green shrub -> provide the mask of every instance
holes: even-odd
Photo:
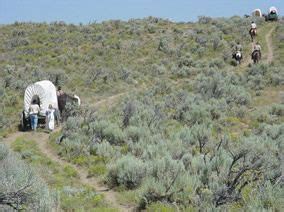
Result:
[[[107,172],[107,168],[106,168],[105,164],[99,163],[97,163],[89,167],[88,171],[88,175],[89,177],[103,175]]]
[[[153,161],[149,168],[151,174],[146,181],[142,189],[140,204],[140,208],[142,209],[154,202],[174,202],[178,200],[181,201],[185,200],[185,193],[190,194],[186,191],[193,191],[197,188],[192,188],[192,180],[187,177],[190,177],[184,174],[184,168],[183,164],[177,161],[173,160],[169,157],[165,157],[160,159],[156,161]]]
[[[0,209],[7,210],[20,210],[24,209],[29,210],[51,210],[54,205],[54,200],[52,194],[48,189],[47,185],[36,175],[32,168],[19,159],[16,155],[10,152],[4,144],[0,144],[0,170],[1,168],[0,176],[0,180],[1,184],[0,189],[1,196],[0,203]]]
[[[63,168],[65,169],[63,169],[66,175],[66,177],[77,177],[78,175],[77,171],[71,166],[68,165]]]
[[[108,182],[112,185],[122,185],[126,187],[132,189],[138,187],[141,183],[143,179],[146,175],[146,168],[144,163],[140,160],[132,156],[126,155],[128,156],[124,156],[116,161],[116,163],[111,167],[110,168],[108,175]]]
[[[239,85],[239,81],[238,79],[235,83],[234,75],[230,75],[226,73],[220,73],[216,71],[213,70],[208,72],[209,76],[205,76],[204,74],[200,74],[197,79],[195,86],[197,92],[201,93],[204,97],[209,98],[214,98],[218,99],[222,98],[226,99],[226,100],[228,104],[233,103],[240,105],[247,105],[250,103],[251,99],[250,95],[245,89],[245,88]],[[224,76],[221,75],[223,74]]]
[[[108,159],[114,158],[118,158],[120,156],[119,152],[108,142],[104,141],[101,143],[96,143],[91,146],[91,153],[102,157],[105,158],[110,158]]]
[[[9,150],[8,149],[5,145],[1,144],[0,147],[0,160],[5,160],[3,159],[7,158],[8,154],[9,154]]]
[[[284,105],[276,104],[274,104],[271,109],[271,112],[269,112],[273,115],[282,116],[284,116]]]
[[[124,132],[116,125],[114,124],[109,124],[103,131],[103,135],[106,140],[112,144],[122,144],[124,142],[125,136]]]
[[[146,129],[148,128],[144,128],[133,126],[129,126],[131,127],[127,128],[126,132],[127,138],[134,142],[138,142],[144,139],[149,136],[150,136],[150,132]]]
[[[82,206],[83,206],[83,210],[90,210],[95,207],[99,206],[101,201],[102,201],[102,196],[98,194],[90,189],[83,188],[79,188],[67,186],[65,186],[62,190],[60,194],[61,196],[61,208],[64,210],[82,210]]]

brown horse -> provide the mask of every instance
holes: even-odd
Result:
[[[253,42],[255,37],[256,37],[256,29],[250,29],[249,33],[251,37],[251,41]]]
[[[252,60],[253,60],[254,64],[257,64],[259,61],[261,57],[260,51],[255,50],[255,52],[254,50],[251,56]]]
[[[68,114],[66,114],[66,104],[68,103],[72,104],[76,104],[78,105],[80,104],[79,99],[73,96],[69,95],[65,93],[62,94],[57,97],[58,99],[58,106],[61,117],[61,120],[64,121],[67,119]]]

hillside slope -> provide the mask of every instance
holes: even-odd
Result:
[[[99,182],[104,181],[111,190],[102,193],[109,205],[123,211],[133,209],[133,205],[139,209],[157,210],[166,209],[173,210],[178,209],[209,210],[217,207],[226,210],[234,209],[253,210],[279,210],[282,206],[280,194],[283,190],[283,177],[280,170],[283,139],[283,123],[284,109],[281,98],[281,92],[284,88],[284,75],[282,57],[283,50],[281,33],[284,29],[282,23],[266,23],[261,19],[256,20],[259,27],[257,40],[261,42],[263,49],[263,57],[260,64],[252,65],[250,59],[251,45],[248,33],[248,29],[251,19],[235,17],[228,19],[213,19],[202,16],[197,23],[173,23],[166,20],[151,17],[143,20],[132,20],[128,22],[112,21],[96,24],[77,26],[60,23],[47,24],[17,23],[13,25],[1,26],[0,55],[0,95],[3,99],[0,116],[1,133],[8,138],[4,141],[12,141],[23,135],[37,144],[42,157],[46,157],[62,166],[69,166],[76,171],[79,182],[98,190],[103,188]],[[60,132],[53,133],[49,143],[47,134],[9,134],[17,125],[17,111],[21,112],[23,91],[29,83],[47,78],[68,92],[76,92],[81,98],[84,105],[80,108],[73,108],[73,116],[69,118]],[[245,63],[238,67],[231,58],[232,48],[237,41],[241,41],[244,48]],[[20,137],[16,142],[17,145],[25,145],[25,139]],[[94,207],[103,207],[99,201],[92,203]],[[62,137],[60,145],[55,143],[56,138]],[[26,147],[18,151],[24,155]],[[75,209],[77,205],[72,205],[69,209]],[[25,160],[33,165],[33,160]],[[86,204],[86,209],[93,206]]]

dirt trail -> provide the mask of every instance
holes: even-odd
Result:
[[[273,51],[272,38],[272,34],[275,29],[275,27],[272,27],[268,33],[266,34],[265,39],[267,47],[267,58],[266,60],[268,64],[272,62],[273,60]]]
[[[136,87],[131,90],[119,93],[116,94],[102,99],[98,101],[94,101],[93,103],[89,103],[89,106],[94,107],[96,109],[97,109],[104,106],[111,107],[119,98],[124,96],[128,94],[133,91],[139,92],[147,88],[147,85],[144,83],[142,83],[142,84],[137,87]],[[138,83],[137,81],[136,85]]]
[[[11,134],[10,134],[5,138],[3,139],[3,143],[10,147],[11,143],[19,137],[24,137],[35,141],[37,144],[41,152],[47,156],[51,160],[56,162],[62,166],[66,166],[67,165],[73,167],[78,173],[80,180],[82,183],[92,187],[99,193],[103,195],[107,203],[109,203],[111,206],[120,211],[134,211],[135,207],[132,205],[126,205],[118,203],[116,196],[116,192],[101,184],[98,179],[94,178],[88,178],[88,171],[85,169],[68,162],[60,158],[55,151],[51,149],[48,143],[49,139],[49,134],[42,132],[16,132]],[[96,108],[100,107],[104,105],[109,105],[113,103],[117,99],[127,93],[120,93],[115,95],[108,97],[93,104],[92,106]],[[56,131],[60,131],[59,127]]]
[[[78,172],[80,180],[82,183],[88,185],[92,187],[99,193],[103,194],[105,198],[106,201],[111,204],[111,206],[120,210],[121,211],[129,211],[133,210],[132,206],[119,204],[116,199],[116,193],[103,185],[102,186],[96,178],[88,178],[88,171],[85,169],[67,162],[64,160],[59,158],[57,154],[49,147],[48,142],[48,136],[42,136],[46,139],[43,141],[39,141],[41,140],[37,139],[37,143],[41,151],[49,158],[55,161],[61,165],[64,166],[68,165],[71,166]]]
[[[117,99],[126,94],[128,93],[126,92],[121,92],[123,93],[119,93],[115,95],[108,97],[97,102],[95,102],[89,106],[95,107],[94,108],[96,109],[103,106],[104,105],[108,105],[108,106],[114,103]]]
[[[113,207],[119,210],[120,211],[134,211],[134,207],[131,205],[127,205],[119,204],[116,199],[116,193],[105,186],[100,184],[98,180],[94,178],[88,178],[88,173],[85,169],[78,166],[72,164],[62,159],[50,148],[48,144],[49,138],[49,134],[42,132],[16,132],[12,134],[11,134],[6,138],[3,139],[3,143],[4,143],[9,146],[10,146],[12,142],[16,140],[19,137],[23,137],[29,139],[30,139],[36,142],[41,152],[48,158],[56,162],[62,166],[68,166],[66,165],[73,167],[77,172],[82,183],[87,185],[93,187],[96,191],[104,196],[107,203],[108,203]]]
[[[272,62],[273,60],[273,48],[272,41],[271,37],[273,32],[275,29],[275,27],[272,27],[269,31],[265,36],[265,39],[267,47],[267,53],[266,57],[267,57],[266,61],[268,64]],[[243,61],[239,67],[241,68],[239,69],[243,69],[243,68],[248,66],[252,61],[251,60],[250,54],[249,53],[249,57],[245,57],[244,61]],[[251,52],[253,51],[255,43],[255,39],[252,43],[251,41]]]
[[[3,138],[2,142],[3,141],[2,143],[6,144],[9,148],[11,144],[11,143],[17,139],[17,138],[25,135],[25,133],[23,132],[16,132],[12,134],[9,134],[9,136],[4,138]]]

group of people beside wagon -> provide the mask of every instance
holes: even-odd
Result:
[[[38,115],[40,111],[40,107],[36,100],[34,100],[30,106],[29,110],[29,114],[31,123],[31,129],[34,131],[36,131],[38,124]],[[49,106],[47,110],[46,111],[46,129],[53,131],[55,127],[55,121],[56,111],[53,107],[52,104],[49,104]]]
[[[37,96],[38,92],[33,93],[38,88],[33,89],[27,88],[25,93],[27,92],[26,98],[26,102],[32,102],[28,106],[27,114],[29,118],[31,129],[35,131],[37,129],[38,123],[39,118],[44,121],[47,130],[52,131],[55,127],[55,122],[56,120],[58,125],[60,120],[62,122],[67,119],[68,115],[68,111],[66,108],[66,104],[74,104],[79,106],[81,103],[80,98],[76,95],[69,95],[62,91],[61,86],[58,86],[57,92],[54,85],[50,81],[46,82],[47,81],[41,81],[34,84],[47,84],[54,88],[52,92],[53,97],[52,98],[47,94],[41,97],[44,99],[44,103],[41,109],[41,105],[40,98]],[[46,92],[51,90],[46,88]],[[29,96],[33,96],[31,100],[30,100]],[[31,95],[29,91],[33,91]]]
[[[49,104],[48,108],[45,113],[46,117],[45,124],[47,130],[52,131],[54,130],[55,126],[55,121],[57,120],[58,122],[59,118],[59,112],[54,108],[53,108],[52,104]],[[39,101],[38,103],[37,99],[33,99],[33,100],[29,108],[29,113],[31,128],[34,131],[36,131],[38,124],[38,116],[41,110],[40,108]],[[64,94],[64,93],[59,85],[57,93],[57,97],[58,97]]]

